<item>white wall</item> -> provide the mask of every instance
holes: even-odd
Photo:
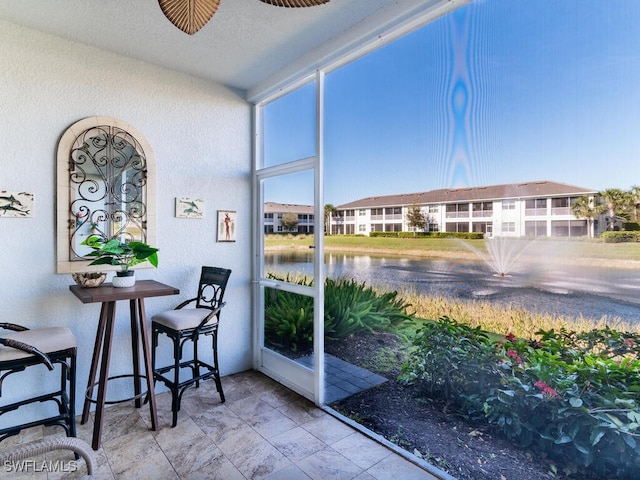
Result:
[[[35,201],[33,218],[0,218],[0,322],[14,322],[30,327],[62,325],[70,328],[79,340],[78,407],[86,385],[100,305],[82,305],[68,290],[72,277],[55,273],[55,153],[59,137],[74,121],[91,116],[112,116],[129,123],[145,135],[154,150],[157,173],[157,232],[160,268],[138,270],[138,279],[155,279],[181,289],[181,296],[147,299],[147,317],[195,295],[200,265],[214,265],[233,269],[220,326],[220,354],[222,375],[251,368],[250,261],[250,212],[251,136],[250,107],[240,94],[222,86],[0,21],[0,190],[34,193]],[[119,301],[115,338],[119,349],[113,353],[112,374],[130,372],[128,305]],[[1,402],[6,403],[28,394],[46,376],[44,369],[21,374],[29,382],[4,381]],[[218,209],[238,210],[236,243],[216,243],[216,213]],[[174,198],[184,196],[204,199],[206,212],[203,220],[177,219],[174,215]],[[171,357],[164,348],[163,361]],[[118,394],[115,384],[110,393]]]

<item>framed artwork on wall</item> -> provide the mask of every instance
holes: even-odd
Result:
[[[201,219],[204,218],[204,200],[185,197],[175,198],[175,213],[176,217],[181,218]]]
[[[217,215],[217,242],[236,242],[236,224],[237,212],[228,210],[218,210]]]
[[[0,217],[24,218],[33,216],[33,212],[34,194],[23,192],[13,192],[2,190],[0,193]]]

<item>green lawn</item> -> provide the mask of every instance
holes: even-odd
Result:
[[[460,240],[443,238],[393,238],[335,235],[325,237],[325,250],[377,254],[428,257],[450,257],[474,255]],[[535,256],[539,259],[541,254],[545,260],[553,258],[583,262],[596,261],[603,265],[608,265],[608,261],[615,261],[615,267],[637,268],[636,262],[640,262],[640,243],[604,243],[596,239],[557,239],[546,238],[535,240]],[[286,249],[309,248],[313,243],[313,235],[267,235],[265,241],[265,249]],[[469,244],[480,250],[485,251],[485,243],[492,240],[466,240]]]

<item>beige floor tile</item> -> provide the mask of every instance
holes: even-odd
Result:
[[[270,405],[276,408],[289,404],[295,401],[300,398],[298,394],[280,385],[274,386],[276,387],[266,389],[265,391],[259,394],[260,398],[266,402]]]
[[[233,377],[238,383],[238,384],[246,386],[254,395],[258,395],[274,387],[279,385],[278,383],[266,376],[254,371],[249,372],[244,372]]]
[[[45,428],[41,426],[37,426],[28,429],[24,429],[18,434],[7,438],[0,443],[0,451],[9,451],[17,445],[39,440],[43,439],[45,435],[45,432],[49,434],[53,434],[53,429]],[[59,428],[55,431],[64,431]]]
[[[303,424],[327,414],[318,408],[310,401],[299,396],[296,400],[290,403],[277,407],[277,409],[293,420],[299,425]]]
[[[113,465],[114,475],[117,480],[178,480],[179,478],[172,466],[161,453],[156,453],[147,456],[132,464],[120,465]]]
[[[365,471],[355,477],[354,476],[354,480],[376,480],[375,477],[371,476],[368,472]],[[395,479],[398,480],[402,480],[400,479]]]
[[[102,442],[103,448],[114,476],[118,479],[169,479],[178,478],[175,471],[159,446],[151,432],[146,430],[142,432],[138,431],[129,433],[125,435]]]
[[[181,476],[181,480],[245,480],[246,478],[226,457],[222,456],[213,459],[195,470],[192,470]]]
[[[197,416],[202,412],[213,412],[221,410],[226,412],[228,408],[225,404],[221,402],[219,396],[208,394],[205,392],[197,391],[192,395],[183,397],[178,415],[178,419],[185,416]],[[171,408],[170,402],[166,410],[167,410],[168,415],[172,415]]]
[[[116,405],[106,409],[101,448],[93,454],[97,465],[95,477],[99,480],[255,480],[295,480],[324,479],[390,480],[435,479],[429,473],[316,407],[312,403],[257,372],[246,372],[222,378],[227,403],[221,403],[213,381],[203,382],[199,389],[190,389],[184,396],[176,428],[171,428],[171,397],[167,391],[156,395],[159,423],[157,431],[151,431],[148,404],[136,410],[132,404]],[[19,435],[0,443],[0,451],[50,435],[64,435],[62,428],[38,428],[25,430]],[[32,468],[28,473],[11,473],[10,480],[73,480],[78,475],[36,471]],[[92,412],[86,425],[77,425],[78,437],[91,444],[94,416]],[[74,458],[67,452],[59,455],[47,454],[47,459]],[[5,478],[5,472],[0,464],[0,477]],[[85,472],[83,464],[79,471]]]
[[[246,478],[255,480],[262,479],[270,475],[291,465],[291,463],[285,456],[266,440],[262,439],[260,443],[255,443],[248,447],[235,452],[233,455],[227,455],[231,461]]]
[[[258,396],[250,396],[225,405],[238,416],[245,420],[260,414],[273,410],[274,408]]]
[[[247,424],[253,428],[265,438],[270,438],[297,427],[297,424],[287,416],[277,410],[270,410],[255,416],[247,420]]]
[[[188,417],[178,422],[176,427],[163,426],[153,433],[156,441],[163,451],[179,451],[190,448],[194,443],[204,441],[210,443],[209,439],[199,426],[196,424],[192,418]]]
[[[272,438],[268,441],[273,445],[288,458],[295,463],[325,448],[325,444],[312,434],[300,427],[297,427]]]
[[[244,423],[238,416],[226,407],[222,407],[209,410],[201,410],[191,415],[191,418],[204,433],[211,436],[214,441],[227,430],[233,429]]]
[[[348,436],[332,444],[332,448],[351,460],[354,463],[364,469],[367,469],[393,453],[390,450],[376,442],[358,433],[353,433]]]
[[[232,428],[228,428],[218,434],[209,434],[209,436],[225,455],[230,458],[240,451],[262,443],[266,441],[261,435],[244,422],[241,422]]]
[[[216,446],[205,436],[205,438],[191,443],[169,451],[165,451],[168,459],[180,478],[192,480],[199,479],[214,479],[227,480],[236,479],[241,480],[245,478],[223,453],[220,449]]]
[[[311,478],[302,471],[297,465],[291,465],[283,469],[267,476],[264,480],[311,480]]]
[[[150,427],[146,424],[140,414],[149,415],[148,406],[140,409],[134,408],[132,404],[114,406],[106,409],[103,418],[103,426],[101,442],[102,444],[131,435],[135,436],[139,434],[151,432]],[[92,415],[89,426],[92,433],[93,432],[94,422],[94,416]]]
[[[437,480],[437,478],[421,468],[397,455],[389,455],[366,471],[377,480],[396,480],[400,479],[407,480]]]
[[[328,447],[307,457],[297,463],[298,467],[314,480],[323,480],[327,479],[338,480],[350,480],[362,473],[362,469],[334,450]]]
[[[254,394],[251,391],[245,383],[231,382],[225,382],[225,379],[223,377],[222,383],[226,401],[231,403],[240,399],[248,397]]]
[[[352,434],[353,433],[353,429],[335,418],[328,415],[324,415],[308,422],[302,425],[302,427],[327,444],[330,445]]]
[[[232,467],[221,451],[205,433],[195,424],[190,417],[182,420],[173,428],[163,428],[155,434],[156,441],[180,478],[191,478],[196,477],[209,478],[205,475],[212,475],[223,467],[227,470]]]

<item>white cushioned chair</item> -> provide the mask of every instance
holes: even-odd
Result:
[[[49,426],[58,425],[64,428],[68,437],[76,437],[75,410],[76,361],[77,344],[76,338],[67,327],[52,327],[31,329],[11,323],[0,323],[0,328],[12,332],[7,334],[0,332],[0,416],[31,403],[53,401],[57,406],[58,415],[46,416],[32,421],[6,427],[0,429],[0,441],[17,434],[23,429],[40,425]],[[2,403],[2,387],[8,376],[21,372],[34,365],[45,365],[50,371],[54,371],[56,365],[60,365],[60,380],[59,389],[9,404]],[[23,382],[29,382],[26,378]]]
[[[202,266],[197,296],[183,302],[174,309],[157,314],[152,317],[152,329],[153,351],[152,356],[154,379],[164,383],[172,392],[172,428],[177,424],[177,414],[180,409],[181,398],[185,390],[193,385],[197,388],[201,380],[213,378],[222,403],[225,401],[219,370],[217,344],[220,313],[225,304],[223,298],[231,270],[217,267]],[[172,340],[174,361],[170,366],[156,367],[156,351],[158,347],[158,337],[162,333]],[[201,336],[211,336],[213,355],[213,365],[202,361],[198,354],[198,342]],[[182,361],[184,345],[190,341],[193,346],[193,358]],[[181,369],[188,369],[188,378],[180,379]],[[194,302],[194,308],[183,308]]]

